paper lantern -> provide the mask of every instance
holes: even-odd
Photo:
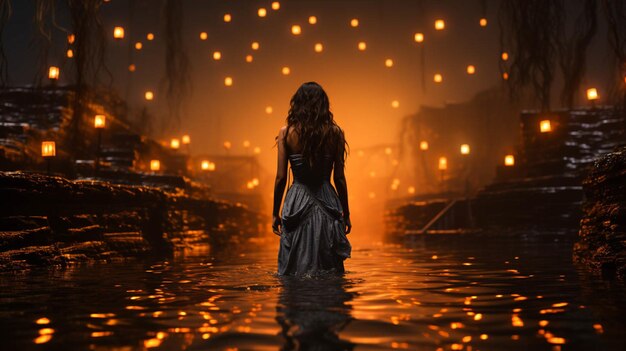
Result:
[[[445,28],[445,21],[441,19],[439,19],[435,21],[435,29],[438,30],[444,30]]]
[[[145,100],[152,101],[154,98],[154,93],[151,91],[146,91],[145,94]]]
[[[285,75],[289,75],[290,73],[290,68],[285,66],[285,67],[282,68],[282,74]]]
[[[540,132],[543,133],[551,132],[552,130],[551,120],[543,120],[541,121],[540,122]]]
[[[232,146],[232,143],[229,141],[224,141],[223,145],[226,150],[230,150]]]
[[[134,64],[130,64],[128,68],[128,69],[130,72],[134,72],[136,69],[136,65]]]
[[[249,148],[250,146],[250,141],[248,140],[244,140],[242,144],[244,148]]]
[[[153,33],[148,33],[146,36],[147,40],[150,41],[154,40],[155,37]]]
[[[141,42],[136,42],[135,45],[135,49],[137,50],[141,50],[143,46]]]
[[[391,102],[391,106],[394,108],[399,108],[399,102],[398,100],[394,100]]]
[[[504,61],[507,61],[509,58],[509,54],[507,52],[503,52],[501,55],[501,59]]]
[[[49,79],[52,80],[58,80],[60,75],[60,71],[59,67],[54,66],[50,66],[49,68],[48,75]]]
[[[115,28],[114,26],[113,37],[118,40],[123,39],[125,35],[124,28],[120,26],[116,26]]]
[[[94,121],[94,127],[98,129],[105,128],[106,124],[106,116],[101,114],[99,114],[95,116]]]
[[[180,148],[180,140],[177,138],[172,138],[170,141],[170,148],[176,150]]]
[[[414,41],[420,43],[422,43],[424,40],[424,34],[422,33],[415,33],[414,36]]]
[[[462,144],[460,148],[460,151],[462,155],[469,155],[470,153],[470,146],[467,144]]]
[[[482,27],[486,27],[487,25],[487,19],[485,18],[481,18],[479,22],[480,26]]]
[[[56,146],[54,141],[43,141],[41,145],[42,145],[42,157],[52,157],[56,156]]]
[[[258,50],[260,48],[260,44],[257,42],[252,42],[251,46],[252,50]]]
[[[68,44],[73,44],[75,41],[75,36],[74,34],[70,34],[67,36]]]
[[[255,155],[256,154],[260,154],[261,152],[261,148],[257,146],[258,147],[255,147],[253,151]]]
[[[73,51],[72,49],[68,49],[66,53],[66,54],[68,58],[72,58],[74,55]]]
[[[415,192],[415,187],[411,186],[409,188],[408,186],[407,192],[410,194],[414,194]]]
[[[265,113],[268,114],[272,114],[273,110],[272,106],[267,106],[265,109]]]
[[[206,160],[203,160],[201,163],[201,169],[204,170],[208,170],[210,166],[210,162]]]
[[[253,58],[254,59],[252,55],[247,55],[245,59],[246,62],[249,63],[253,62]]]
[[[447,158],[445,157],[440,157],[438,163],[438,169],[442,171],[447,169]]]
[[[155,172],[160,170],[161,165],[159,160],[151,160],[150,163],[150,170]]]
[[[514,166],[515,164],[515,160],[514,155],[506,155],[504,159],[504,162],[505,166]]]
[[[223,20],[225,23],[230,23],[232,20],[232,15],[228,13],[223,15]]]

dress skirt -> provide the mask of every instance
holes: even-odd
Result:
[[[344,273],[343,261],[351,256],[351,246],[345,233],[345,222],[342,215],[342,207],[336,191],[329,181],[325,181],[315,188],[311,188],[304,184],[296,181],[288,189],[283,206],[281,218],[282,224],[278,262],[278,274],[283,275],[313,275],[327,273]]]

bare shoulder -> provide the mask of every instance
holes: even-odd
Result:
[[[283,126],[279,129],[278,134],[276,137],[276,139],[283,139],[284,136],[286,132],[287,126]]]
[[[337,125],[333,125],[332,128],[333,132],[337,139],[341,140],[345,138],[343,129]]]

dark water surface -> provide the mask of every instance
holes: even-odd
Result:
[[[357,350],[409,349],[422,350],[626,350],[626,290],[623,285],[594,278],[572,264],[570,242],[487,237],[450,237],[419,240],[407,245],[375,244],[365,247],[355,247],[352,258],[346,262],[347,274],[343,277],[288,279],[275,276],[277,240],[231,254],[204,247],[198,247],[175,259],[96,264],[53,270],[39,270],[17,275],[0,275],[0,317],[2,350],[56,349],[62,350]]]

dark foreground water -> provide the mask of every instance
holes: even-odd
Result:
[[[200,247],[174,259],[88,265],[61,270],[40,270],[18,275],[0,275],[0,314],[2,350],[26,350],[30,349],[81,350],[372,350],[395,349],[428,350],[626,350],[626,292],[623,285],[594,278],[575,267],[571,260],[571,243],[486,237],[449,237],[415,241],[408,245],[373,244],[368,247],[356,247],[346,266],[349,272],[342,278],[288,279],[275,276],[277,239],[231,255]]]

